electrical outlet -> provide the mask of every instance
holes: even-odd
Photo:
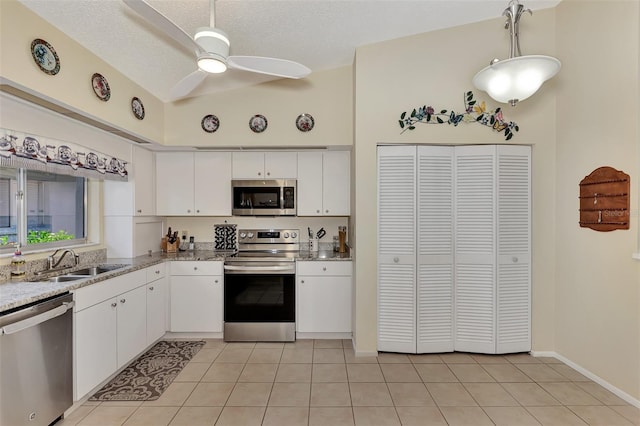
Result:
[[[182,240],[186,240],[188,235],[188,231],[186,230],[182,230],[181,232],[181,236]]]

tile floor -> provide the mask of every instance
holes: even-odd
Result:
[[[556,359],[532,357],[526,354],[495,356],[458,353],[431,355],[407,355],[382,353],[375,357],[355,357],[349,340],[301,340],[294,343],[225,343],[219,340],[209,340],[158,400],[145,402],[87,402],[62,421],[58,426],[163,425],[201,425],[330,426],[351,425],[382,426],[405,425],[506,425],[510,426],[541,425],[640,425],[640,411]]]

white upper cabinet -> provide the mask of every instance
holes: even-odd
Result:
[[[231,153],[227,152],[203,152],[195,154],[194,175],[194,199],[195,215],[218,216],[231,216],[231,172],[232,168],[231,157]]]
[[[297,178],[297,152],[257,152],[234,152],[232,156],[232,175],[234,179],[280,179],[282,178],[293,179]]]
[[[192,152],[173,152],[169,153],[158,153],[156,156],[156,186],[157,190],[156,197],[157,214],[163,216],[186,216],[194,214],[194,156]]]
[[[132,167],[130,167],[130,173],[128,182],[119,182],[106,180],[104,183],[104,216],[152,216],[156,214],[155,207],[155,154],[151,151],[134,146],[132,146]]]
[[[297,207],[297,216],[348,216],[350,212],[350,153],[346,151],[330,151],[326,152],[298,152]]]
[[[158,153],[156,158],[157,214],[163,216],[229,216],[231,212],[231,154],[227,152],[173,152],[171,153]]]
[[[144,216],[155,215],[155,154],[151,151],[133,146],[134,185],[134,215],[142,215]]]

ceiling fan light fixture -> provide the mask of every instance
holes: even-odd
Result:
[[[216,55],[210,54],[206,54],[199,56],[197,62],[200,69],[206,72],[216,74],[225,72],[227,70],[227,66],[226,61]]]
[[[561,65],[560,61],[553,57],[541,55],[531,55],[521,56],[519,42],[519,21],[522,14],[527,11],[531,14],[531,9],[526,9],[516,0],[511,0],[508,7],[504,10],[503,15],[508,17],[504,28],[510,29],[510,54],[509,59],[492,61],[490,65],[478,72],[472,80],[475,87],[486,92],[496,101],[504,103],[510,103],[513,107],[518,102],[526,99],[535,93],[545,81],[556,75],[560,69]]]

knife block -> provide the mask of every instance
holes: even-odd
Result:
[[[163,252],[170,253],[174,253],[178,251],[179,244],[179,240],[177,240],[173,243],[169,243],[167,237],[162,237],[161,242],[161,249]]]
[[[179,241],[180,240],[177,240],[173,243],[171,243],[167,242],[167,246],[166,251],[168,253],[174,253],[178,251]]]

